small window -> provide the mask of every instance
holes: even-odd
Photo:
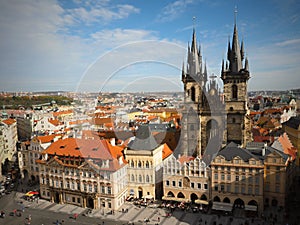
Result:
[[[235,85],[232,85],[232,99],[237,99],[238,97],[238,90],[237,85],[233,84]]]
[[[235,180],[238,181],[239,181],[239,176],[236,176]]]

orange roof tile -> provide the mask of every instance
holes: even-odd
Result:
[[[290,155],[292,158],[293,161],[295,159],[297,154],[297,150],[293,145],[289,139],[288,135],[285,133],[279,137],[278,140],[281,143],[284,153]]]
[[[178,159],[181,164],[185,163],[183,162],[188,162],[193,160],[196,159],[192,156],[186,156],[184,155],[179,158]]]
[[[252,111],[251,110],[250,115],[257,115],[262,113],[258,111],[257,111]]]
[[[52,134],[52,135],[41,136],[37,136],[38,140],[42,143],[48,143],[52,141],[53,141],[56,136],[57,135]]]
[[[114,119],[112,118],[105,118],[101,117],[103,118],[95,118],[93,119],[93,123],[97,125],[103,125],[107,123],[112,123]]]
[[[67,156],[69,155],[75,157],[87,158],[108,159],[112,159],[112,157],[109,151],[107,144],[104,140],[80,139],[74,138],[67,138],[65,139],[61,139],[53,143],[44,151],[43,150],[43,154],[58,155],[63,156],[63,155]]]
[[[73,121],[70,121],[69,124],[72,125],[79,125],[85,123],[89,123],[89,120],[77,120]]]
[[[64,115],[73,114],[73,110],[67,110],[63,111],[53,112],[53,116],[55,117]]]
[[[173,153],[172,151],[166,143],[163,145],[163,151],[162,152],[163,154],[162,158],[163,160],[169,156]]]
[[[49,119],[48,121],[55,126],[58,126],[63,124],[58,120],[56,119]]]
[[[12,125],[12,124],[16,123],[16,120],[9,118],[2,121],[2,122],[8,125]]]

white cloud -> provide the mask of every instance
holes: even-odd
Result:
[[[91,34],[91,37],[94,42],[106,47],[107,48],[113,48],[127,43],[139,41],[144,40],[158,40],[158,35],[156,32],[148,30],[123,29],[117,28],[118,29],[108,30],[102,30]]]
[[[194,3],[194,0],[175,0],[177,1],[168,4],[163,8],[161,13],[158,15],[157,20],[157,21],[166,22],[171,21],[178,17],[183,13],[185,12],[185,11],[189,4],[190,5]]]
[[[150,77],[157,76],[172,80],[174,79],[180,82],[181,59],[186,53],[186,49],[183,47],[173,43],[163,41],[154,40],[150,41],[142,41],[134,42],[124,45],[122,45],[100,56],[87,70],[82,77],[81,81],[79,82],[77,90],[81,91],[87,89],[88,86],[90,90],[96,91],[105,90],[118,91],[117,87],[116,83],[119,84],[120,80],[126,81],[123,83],[134,83],[141,80],[146,80]],[[146,82],[144,87],[150,87],[155,88],[155,86],[151,86],[151,83]],[[143,90],[144,86],[139,85],[139,91]],[[155,72],[157,67],[159,67],[159,73]],[[132,76],[131,72],[139,76]],[[148,65],[151,64],[150,68],[144,65]],[[130,70],[125,73],[124,70]],[[118,87],[119,88],[123,89],[123,87]]]
[[[280,42],[276,43],[277,46],[284,47],[293,45],[291,46],[295,47],[298,47],[300,43],[300,38],[296,39],[293,39],[287,40]]]
[[[88,24],[89,24],[102,21],[102,23],[107,23],[112,21],[115,20],[127,18],[130,14],[137,13],[141,12],[140,11],[139,9],[131,5],[126,4],[113,6],[109,6],[105,4],[100,4],[96,5],[93,5],[89,7],[81,7],[69,9],[66,11],[78,22],[82,22]]]
[[[0,2],[0,8],[0,74],[1,78],[0,89],[4,91],[18,90],[22,91],[37,90],[76,90],[78,84],[86,90],[98,90],[101,85],[118,71],[127,69],[126,65],[139,63],[138,61],[147,61],[166,62],[166,68],[171,66],[167,64],[181,65],[181,61],[185,55],[185,49],[175,44],[159,41],[158,32],[139,29],[126,29],[100,30],[84,37],[76,36],[70,29],[69,24],[74,25],[76,18],[54,1],[25,1],[16,2]],[[137,10],[128,5],[120,5],[115,7],[120,13],[119,18],[129,16],[128,12],[133,12]],[[144,74],[140,70],[141,79],[154,74]],[[120,81],[128,82],[125,74]],[[175,73],[175,78],[180,80],[180,73]],[[110,85],[117,84],[116,80],[111,80]],[[86,15],[87,21],[95,17],[90,18]],[[93,64],[98,56],[99,60]],[[84,15],[84,10],[79,13]],[[87,71],[88,65],[91,65]]]

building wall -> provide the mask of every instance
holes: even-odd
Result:
[[[127,193],[127,166],[122,167],[120,170],[114,172],[104,171],[99,173],[90,167],[86,166],[75,166],[75,162],[72,166],[66,167],[54,162],[48,164],[40,163],[40,187],[41,197],[50,200],[50,201],[63,204],[68,203],[80,206],[81,207],[87,207],[96,209],[115,210],[119,209],[124,204]]]
[[[125,149],[124,151],[125,157],[128,163],[128,190],[129,194],[133,195],[140,198],[144,196],[149,195],[153,196],[153,198],[157,198],[161,194],[156,192],[156,188],[160,182],[156,178],[157,174],[156,173],[156,169],[162,162],[162,156],[163,144],[154,150],[133,150]]]
[[[24,115],[24,117],[17,117],[17,125],[18,139],[22,141],[29,140],[31,139],[31,137],[33,130],[33,120],[32,115]]]
[[[254,200],[257,204],[259,213],[263,211],[263,163],[259,160],[252,159],[247,162],[243,161],[240,157],[235,157],[232,161],[228,161],[223,157],[219,155],[212,162],[211,166],[212,172],[211,181],[212,197],[212,201],[214,201],[217,195],[222,202],[226,197],[230,199],[230,203],[234,203],[235,200],[239,198],[243,201],[245,205],[248,205],[250,201]]]
[[[288,189],[288,182],[292,182],[292,180],[287,180],[287,167],[285,161],[280,155],[276,154],[272,154],[268,155],[264,162],[264,205],[268,206],[275,205],[284,207],[285,205],[285,199]]]
[[[163,188],[164,196],[175,195],[171,197],[173,197],[186,199],[190,201],[194,201],[196,199],[200,199],[204,194],[207,201],[210,199],[210,184],[209,177],[210,173],[209,169],[202,160],[198,157],[192,160],[187,163],[180,163],[176,157],[172,155],[164,162],[163,183]]]
[[[15,121],[14,123],[13,123],[9,125],[3,123],[2,135],[3,137],[3,151],[4,153],[3,158],[1,163],[5,163],[4,162],[7,158],[10,162],[13,158],[13,156],[16,152],[16,145],[18,140],[17,131],[17,125]]]

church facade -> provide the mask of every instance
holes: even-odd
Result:
[[[234,142],[244,147],[247,142],[251,141],[251,126],[247,101],[247,83],[250,77],[248,61],[244,56],[244,43],[239,44],[237,28],[235,23],[232,41],[232,43],[228,42],[228,48],[227,59],[222,63],[221,76],[223,83],[223,90],[222,92],[216,80],[217,77],[213,75],[209,77],[208,76],[206,63],[203,63],[201,49],[197,45],[195,29],[193,31],[192,44],[188,48],[187,60],[186,67],[183,63],[182,70],[182,81],[184,85],[184,106],[182,116],[182,131],[180,147],[180,153],[183,155],[190,155],[202,157],[206,163],[210,162],[220,148],[224,147],[227,143]]]

